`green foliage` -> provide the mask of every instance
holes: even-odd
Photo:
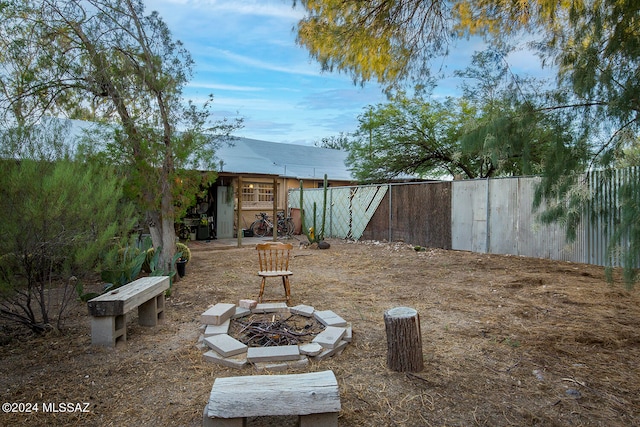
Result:
[[[546,62],[558,64],[558,83],[575,96],[572,104],[558,105],[567,108],[586,108],[596,115],[600,122],[613,120],[620,131],[631,125],[637,129],[637,113],[640,103],[637,95],[640,83],[637,78],[637,70],[640,51],[638,44],[640,33],[637,23],[640,13],[636,0],[603,1],[581,0],[562,2],[555,0],[528,0],[516,2],[458,0],[452,9],[457,23],[458,34],[483,34],[496,43],[503,42],[519,32],[528,31],[536,38],[536,45]],[[604,143],[609,146],[613,141]]]
[[[497,80],[508,76],[509,67],[487,68],[489,57],[475,57],[477,70],[490,72],[461,75],[484,81],[484,101],[478,105],[466,92],[464,101],[476,111],[469,116],[452,114],[446,127],[458,131],[457,135],[448,135],[419,120],[397,122],[404,111],[380,106],[369,117],[362,115],[358,141],[350,144],[350,162],[361,180],[387,180],[400,173],[437,175],[442,172],[478,177],[506,174],[541,174],[543,178],[537,193],[536,206],[546,206],[542,218],[566,224],[568,237],[573,237],[585,209],[600,202],[600,195],[583,188],[581,174],[593,170],[612,171],[634,155],[629,146],[636,144],[640,130],[640,80],[638,74],[640,59],[640,10],[636,0],[580,0],[561,2],[555,0],[487,1],[459,0],[451,2],[426,2],[415,0],[348,2],[337,0],[298,1],[308,13],[298,24],[298,40],[325,69],[347,72],[359,83],[375,78],[389,89],[400,87],[413,77],[420,83],[431,79],[430,58],[443,52],[449,36],[483,35],[491,45],[503,48],[515,38],[533,39],[526,47],[536,49],[545,64],[557,66],[556,88],[536,89],[536,96],[548,92],[546,99],[522,92],[522,87],[517,81],[510,92],[520,97],[490,96]],[[634,280],[638,277],[632,270],[640,257],[640,242],[635,240],[625,247],[612,240],[610,250],[625,252],[625,276]],[[640,239],[626,221],[613,221],[613,239],[622,234],[634,239]],[[444,110],[431,102],[426,120]],[[640,179],[627,184],[629,194],[636,194]],[[456,103],[457,112],[463,111],[463,103]],[[628,198],[622,205],[634,205]],[[452,148],[459,139],[459,149]]]
[[[495,113],[492,119],[477,106],[466,100],[447,99],[443,102],[423,99],[420,95],[409,99],[403,94],[397,94],[390,102],[371,108],[359,117],[360,124],[350,147],[347,162],[358,179],[363,182],[382,182],[405,176],[436,179],[446,175],[473,178],[518,174],[524,170],[524,164],[520,162],[522,151],[517,148],[523,137],[514,134],[507,138],[500,137],[496,121],[505,120],[505,109]],[[540,163],[540,154],[529,158],[530,163]],[[513,110],[509,113],[515,118],[516,114]]]
[[[301,221],[301,227],[309,242],[311,244],[320,242],[324,240],[326,217],[326,210],[328,183],[327,175],[325,173],[323,184],[324,184],[323,191],[323,207],[321,228],[319,230],[316,223],[317,213],[317,205],[315,201],[313,204],[313,221],[311,227],[306,222],[306,217],[304,211],[304,197],[303,180],[300,181],[300,199]]]
[[[202,108],[182,99],[182,90],[191,76],[192,58],[180,42],[173,40],[166,24],[155,11],[146,16],[143,0],[89,0],[81,2],[55,0],[45,1],[6,1],[7,7],[0,10],[4,30],[0,36],[0,64],[4,70],[0,95],[0,112],[19,123],[28,119],[36,120],[43,114],[55,115],[62,113],[75,118],[112,124],[99,134],[91,135],[82,149],[88,153],[100,152],[106,162],[119,166],[118,170],[127,177],[126,195],[137,202],[140,211],[144,213],[155,245],[168,248],[160,257],[160,263],[168,269],[173,254],[174,220],[193,200],[201,183],[213,180],[213,175],[199,174],[196,170],[215,170],[215,149],[221,138],[240,126],[241,121],[210,121],[211,98]]]
[[[621,167],[640,166],[640,136],[636,136],[630,139],[625,145],[619,155],[616,163]]]
[[[379,182],[388,181],[405,174],[413,176],[439,176],[449,173],[453,175],[461,173],[474,178],[477,173],[475,167],[468,158],[459,153],[457,142],[459,137],[460,117],[467,112],[455,104],[455,100],[448,100],[445,104],[434,101],[428,102],[418,97],[410,99],[400,93],[388,104],[381,104],[359,116],[359,127],[350,147],[346,162],[360,182]]]
[[[75,290],[78,296],[78,299],[82,302],[86,302],[96,297],[100,296],[100,293],[94,292],[86,292],[85,293],[83,284],[80,282],[78,282],[75,287]]]
[[[138,278],[145,262],[147,258],[147,251],[141,250],[131,243],[122,247],[118,247],[116,251],[111,251],[108,262],[109,267],[101,271],[101,278],[105,283],[104,291],[115,289],[125,285]]]
[[[173,279],[176,273],[174,269],[167,270],[163,268],[158,261],[162,251],[162,247],[153,248],[151,239],[148,237],[141,241],[136,237],[131,237],[124,244],[113,249],[108,255],[110,268],[101,271],[101,277],[105,284],[102,290],[103,293],[125,285],[137,279],[143,270],[151,276],[169,276],[171,287],[173,284]],[[173,267],[180,258],[185,257],[190,258],[190,249],[181,243],[176,243],[177,250],[172,259],[171,264]],[[78,290],[78,294],[81,300],[86,300],[98,295],[96,294],[82,294],[82,286]],[[166,294],[170,296],[170,289]]]
[[[536,80],[513,75],[506,60],[513,48],[505,47],[501,49],[494,48],[473,54],[471,65],[455,74],[465,79],[461,86],[463,93],[463,99],[474,111],[474,116],[465,118],[460,140],[461,151],[472,157],[482,159],[480,176],[514,176],[538,174],[543,170],[558,127],[554,115],[542,113],[541,108],[549,100],[544,97],[543,83]],[[565,125],[571,126],[570,122],[565,121]]]
[[[45,120],[39,128],[13,129],[2,134],[1,144],[4,150],[11,151],[13,147],[21,147],[21,160],[3,159],[0,181],[0,251],[3,261],[0,270],[0,286],[3,291],[0,303],[0,316],[28,327],[37,332],[61,326],[64,314],[76,286],[100,268],[104,251],[113,239],[132,227],[133,209],[122,200],[122,183],[112,169],[91,159],[73,160],[60,148],[59,139],[63,132],[50,123],[48,128]],[[21,137],[19,144],[14,138]]]
[[[158,266],[158,259],[161,248],[158,250],[152,247],[148,247],[145,252],[147,256],[143,265],[143,269],[147,272],[152,273]],[[188,262],[191,258],[191,252],[187,245],[178,241],[175,246],[175,250],[176,260],[181,259]]]
[[[179,242],[177,243],[176,244],[176,253],[180,253],[179,259],[181,259],[188,262],[191,258],[191,252],[187,245],[183,243]]]
[[[640,212],[640,168],[636,166],[623,169],[604,170],[593,174],[598,183],[594,189],[594,196],[588,201],[587,206],[592,212],[596,210],[597,215],[593,215],[605,228],[610,236],[608,248],[610,263],[606,270],[607,278],[613,282],[613,265],[623,265],[623,279],[628,289],[632,288],[639,278],[640,266],[640,225],[638,219],[638,212]]]
[[[171,296],[173,286],[174,278],[178,272],[172,268],[174,267],[182,255],[182,252],[178,251],[173,256],[170,263],[172,267],[171,269],[167,270],[163,268],[159,265],[157,263],[151,262],[151,269],[150,276],[169,276],[170,282],[170,286],[165,293],[166,298],[167,297]],[[158,248],[158,250],[154,253],[156,258],[162,250],[162,248]]]
[[[387,103],[372,107],[359,117],[360,125],[349,148],[348,163],[359,180],[365,182],[384,182],[404,175],[435,179],[448,175],[469,178],[481,178],[539,173],[542,169],[557,127],[534,107],[542,101],[537,94],[536,81],[511,78],[504,60],[506,52],[489,50],[474,54],[472,65],[456,74],[467,79],[463,87],[464,97],[457,99],[451,98],[441,101],[426,98],[420,90],[412,99],[400,92]]]
[[[412,76],[424,82],[424,75],[429,72],[426,66],[432,57],[444,51],[448,36],[448,4],[444,2],[427,2],[420,0],[410,0],[394,1],[378,0],[354,2],[347,2],[340,0],[329,0],[319,1],[302,0],[294,2],[303,6],[307,14],[298,24],[297,42],[309,51],[312,57],[318,60],[324,70],[345,72],[351,74],[355,82],[362,83],[374,79],[381,83],[392,85]]]

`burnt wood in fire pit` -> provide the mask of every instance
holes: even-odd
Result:
[[[297,345],[311,342],[314,337],[324,329],[324,326],[312,318],[307,318],[294,314],[290,315],[283,319],[276,315],[263,314],[261,315],[253,315],[247,318],[239,319],[235,319],[232,323],[232,333],[238,340],[251,347],[283,346],[288,345]]]

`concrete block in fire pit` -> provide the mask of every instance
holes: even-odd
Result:
[[[330,349],[335,347],[345,334],[347,330],[343,327],[327,326],[324,330],[311,341],[314,343],[320,344],[322,347]]]
[[[337,314],[330,310],[319,311],[315,310],[314,315],[315,319],[321,323],[326,326],[331,326],[342,327],[347,326],[347,322]]]
[[[217,303],[212,307],[205,311],[201,316],[201,320],[203,324],[220,325],[230,318],[235,312],[235,304],[225,303]]]
[[[203,356],[205,360],[211,362],[219,364],[227,367],[234,368],[241,368],[247,364],[246,354],[240,354],[235,356],[229,357],[224,357],[219,354],[213,350],[208,350]]]
[[[320,344],[314,343],[308,343],[299,346],[300,352],[302,354],[310,356],[314,356],[318,355],[324,350],[322,346]]]
[[[247,348],[247,360],[252,363],[257,362],[282,361],[289,360],[298,360],[300,356],[299,347],[296,345],[288,345],[284,346],[254,347]]]
[[[291,369],[302,369],[307,367],[309,363],[308,358],[304,356],[300,356],[298,360],[281,361],[271,362],[261,362],[253,363],[255,370],[259,372],[264,371],[276,372],[281,371],[285,371]]]
[[[323,352],[316,356],[315,356],[311,358],[315,361],[320,361],[337,354],[340,354],[348,344],[347,342],[343,340],[338,343],[334,348],[329,349],[325,349]]]
[[[286,303],[282,302],[280,303],[261,303],[257,304],[255,308],[251,309],[253,313],[264,313],[281,312],[289,310],[289,308]]]
[[[257,305],[257,301],[249,299],[241,299],[239,302],[239,307],[249,309],[253,309]]]
[[[236,309],[234,315],[232,316],[234,320],[235,319],[247,316],[250,314],[251,314],[251,310],[246,308],[240,307],[236,307]]]
[[[306,305],[298,305],[296,306],[291,308],[290,311],[293,314],[297,314],[306,317],[311,317],[315,311],[314,307]]]
[[[229,329],[230,323],[230,319],[227,319],[225,322],[220,325],[206,325],[206,327],[204,331],[204,337],[207,337],[215,335],[223,334],[227,334]]]
[[[346,332],[343,338],[342,339],[347,342],[351,342],[352,340],[352,335],[353,333],[352,328],[352,324],[350,323],[348,323],[346,327]]]
[[[226,334],[221,334],[219,335],[215,335],[205,338],[204,341],[207,346],[223,356],[227,357],[243,353],[247,351],[247,345],[246,345],[239,341]]]

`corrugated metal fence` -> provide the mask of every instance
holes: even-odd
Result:
[[[351,239],[402,241],[416,245],[483,253],[506,254],[580,262],[601,265],[620,265],[619,260],[608,251],[613,223],[619,220],[619,188],[622,183],[640,179],[640,168],[635,167],[604,174],[600,172],[591,173],[585,183],[586,188],[593,192],[599,192],[599,205],[590,207],[589,212],[609,211],[607,219],[594,215],[583,218],[575,240],[568,244],[562,224],[542,224],[537,218],[537,213],[532,210],[535,188],[540,178],[532,177],[501,178],[444,182],[400,184],[329,188],[327,192],[327,209],[324,236]],[[316,226],[320,227],[323,202],[323,189],[304,190],[304,208],[308,228],[312,222],[313,204],[316,203]],[[290,190],[290,208],[299,208],[299,190]],[[619,246],[629,245],[623,238]]]

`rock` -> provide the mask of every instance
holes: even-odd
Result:
[[[533,375],[535,376],[538,381],[544,381],[544,377],[542,372],[540,370],[536,369],[532,371]]]
[[[572,388],[568,388],[565,393],[570,397],[575,398],[577,399],[581,397],[581,395],[580,391],[577,390]]]
[[[328,249],[330,248],[330,244],[324,240],[317,243],[318,249]]]

